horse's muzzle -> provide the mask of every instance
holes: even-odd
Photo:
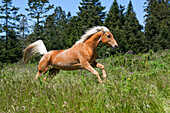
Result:
[[[118,45],[113,45],[115,46],[112,45],[113,50],[114,49],[117,49],[118,47]]]

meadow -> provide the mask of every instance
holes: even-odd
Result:
[[[20,64],[22,63],[9,64],[5,66],[0,71],[0,112],[4,113],[9,112],[43,112],[45,113],[50,112],[54,112],[58,113],[62,112],[77,113],[81,112],[84,113],[110,113],[166,113],[170,112],[170,89],[169,85],[170,77],[170,50],[166,50],[155,53],[152,50],[144,54],[136,54],[138,55],[127,54],[123,55],[119,54],[109,57],[105,59],[98,59],[97,61],[104,65],[106,70],[107,75],[107,79],[102,86],[98,81],[97,77],[85,70],[67,71],[60,71],[53,79],[46,82],[42,81],[43,77],[36,81],[32,81],[37,73],[37,69],[38,63]],[[101,69],[95,69],[102,75]]]

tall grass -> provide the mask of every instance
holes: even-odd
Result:
[[[97,78],[93,75],[85,70],[69,71],[62,71],[58,74],[53,79],[43,83],[42,78],[34,82],[33,79],[37,73],[37,68],[38,64],[15,64],[7,65],[5,68],[1,69],[0,82],[0,112],[85,112],[101,112],[132,113],[137,112],[166,113],[170,112],[170,100],[169,96],[170,90],[169,84],[170,74],[170,59],[169,50],[166,51],[155,53],[152,51],[146,54],[130,55],[119,55],[111,56],[106,59],[99,59],[98,62],[102,63],[105,67],[107,74],[107,80],[103,85],[99,84]],[[101,69],[96,69],[101,75],[102,75]]]

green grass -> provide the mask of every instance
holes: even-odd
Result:
[[[62,71],[54,77],[51,81],[43,82],[42,80],[43,78],[34,82],[33,79],[37,73],[37,68],[38,64],[13,64],[5,66],[4,68],[0,70],[0,112],[84,112],[82,113],[91,112],[100,112],[104,113],[108,112],[123,113],[166,113],[170,112],[170,89],[169,85],[170,73],[170,51],[166,49],[166,51],[154,53],[151,50],[148,54],[128,55],[123,55],[111,56],[105,59],[100,59],[97,61],[104,65],[107,73],[107,81],[102,85],[98,83],[98,79],[93,75],[85,70],[69,71]],[[96,69],[101,75],[102,75],[101,69]]]

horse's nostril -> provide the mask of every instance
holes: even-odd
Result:
[[[118,48],[117,44],[116,46],[115,44],[115,48]]]

